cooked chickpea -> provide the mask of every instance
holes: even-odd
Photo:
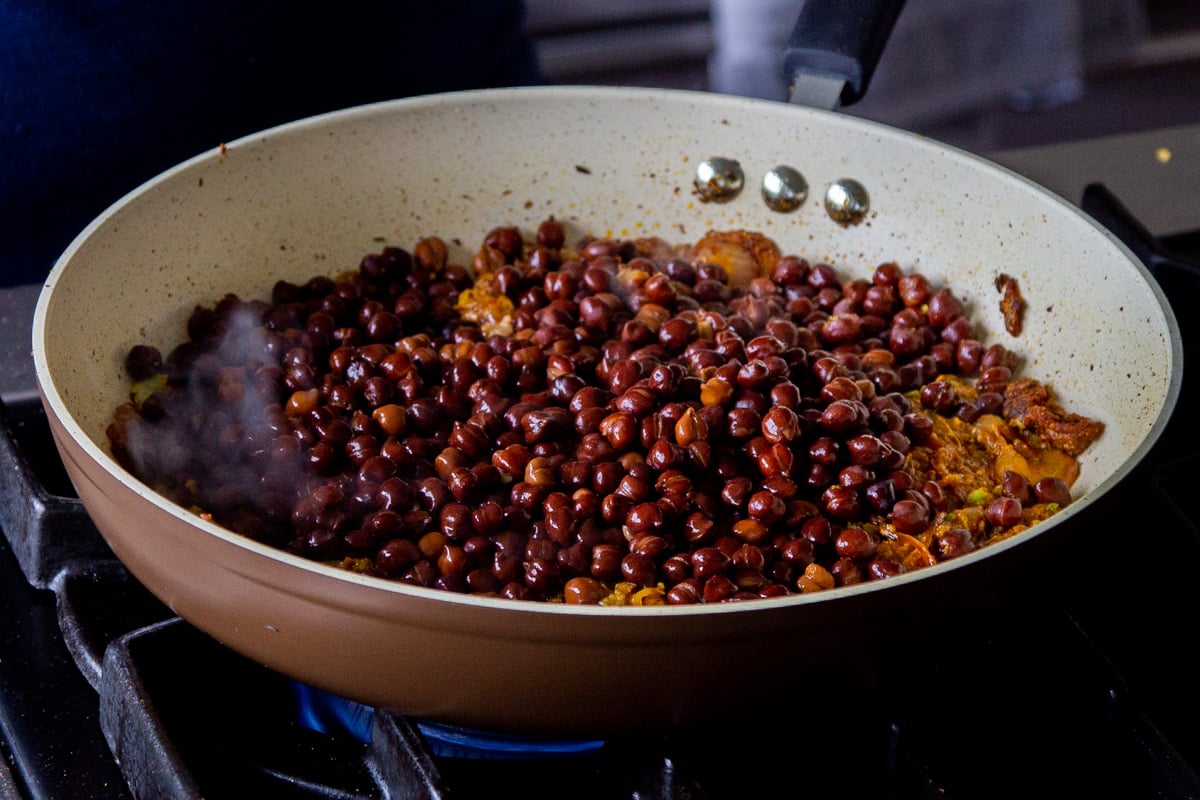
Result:
[[[513,224],[491,229],[466,263],[451,263],[448,244],[435,237],[365,255],[354,272],[274,286],[269,303],[230,296],[194,310],[186,323],[190,339],[164,360],[154,347],[134,346],[124,364],[137,389],[108,428],[114,454],[154,486],[196,485],[189,499],[226,526],[254,536],[268,531],[298,554],[336,564],[347,558],[374,575],[428,587],[515,599],[639,605],[727,602],[822,590],[896,576],[913,566],[889,538],[924,542],[931,561],[956,558],[1070,503],[1070,488],[1061,478],[1017,473],[946,476],[960,462],[938,467],[934,448],[1005,410],[1024,385],[1016,352],[984,340],[955,292],[893,262],[877,265],[867,278],[844,277],[831,265],[784,254],[768,269],[743,281],[720,264],[639,242],[593,237],[569,247],[563,223],[550,217],[529,237]],[[166,472],[170,458],[132,459],[130,425],[165,426],[187,419],[206,444],[179,474]],[[256,506],[231,508],[224,463],[250,464],[263,490]],[[222,332],[250,327],[237,348],[221,347]],[[736,231],[727,239],[735,249],[746,243]]]

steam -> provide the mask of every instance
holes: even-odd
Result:
[[[173,380],[170,390],[143,403],[141,415],[130,416],[124,427],[124,448],[132,471],[151,487],[184,506],[213,516],[217,522],[257,538],[276,538],[284,535],[287,511],[314,483],[304,447],[297,447],[296,427],[306,423],[285,417],[283,406],[288,393],[283,384],[283,356],[295,343],[264,325],[262,304],[240,302],[217,319],[182,381]]]

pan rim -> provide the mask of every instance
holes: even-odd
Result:
[[[1181,387],[1183,363],[1182,343],[1175,314],[1159,285],[1128,247],[1076,206],[1029,179],[983,157],[910,132],[832,112],[770,101],[711,94],[692,90],[662,90],[633,87],[557,86],[473,90],[385,101],[333,111],[285,123],[243,136],[215,150],[205,151],[149,179],[120,198],[82,230],[55,263],[39,295],[33,321],[33,352],[36,380],[44,402],[77,446],[112,478],[155,507],[225,544],[319,577],[424,600],[434,600],[468,609],[482,608],[537,615],[646,618],[724,615],[840,601],[919,581],[929,581],[1015,548],[1084,512],[1133,470],[1158,440],[1176,406]],[[975,169],[1016,181],[1046,201],[1060,205],[1093,228],[1124,256],[1150,289],[1165,320],[1171,371],[1160,407],[1133,452],[1112,472],[1080,498],[1051,518],[1017,535],[946,562],[889,579],[812,593],[734,603],[642,607],[569,605],[558,603],[519,601],[450,592],[362,575],[310,560],[258,542],[203,519],[152,491],[124,469],[82,429],[61,397],[46,359],[45,334],[56,282],[85,242],[117,211],[154,186],[169,181],[174,175],[224,152],[309,128],[356,118],[435,106],[565,96],[598,101],[684,99],[711,107],[751,109],[761,106],[787,106],[798,117],[809,115],[831,124],[869,130],[877,135],[918,144],[933,156],[968,159]]]

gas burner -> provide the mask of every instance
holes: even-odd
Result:
[[[597,752],[606,745],[603,739],[568,739],[533,737],[481,730],[433,722],[418,721],[414,724],[427,743],[433,755],[450,758],[494,760],[531,760],[575,756]],[[296,699],[298,718],[305,726],[322,733],[345,733],[364,743],[370,743],[375,709],[293,680],[292,686]]]

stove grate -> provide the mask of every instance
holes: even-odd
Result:
[[[475,797],[518,792],[527,798],[597,798],[716,800],[770,792],[782,784],[794,793],[916,798],[1051,796],[1200,798],[1200,781],[1187,762],[1200,763],[1200,742],[1188,713],[1200,701],[1189,663],[1163,648],[1178,640],[1178,621],[1166,611],[1184,601],[1158,586],[1127,586],[1120,562],[1083,577],[1087,592],[1060,608],[1017,614],[964,638],[948,637],[900,673],[881,676],[876,691],[815,697],[803,715],[774,717],[755,708],[755,723],[701,727],[666,734],[614,736],[553,757],[485,759],[457,748],[438,726],[360,708],[356,725],[339,727],[297,712],[297,684],[230,651],[179,619],[141,587],[114,558],[76,499],[54,451],[44,414],[34,400],[0,408],[0,594],[7,608],[20,609],[0,633],[0,800],[39,800],[88,793],[103,800],[268,797],[300,800]],[[1197,483],[1196,420],[1177,413],[1167,436],[1134,491],[1162,496],[1149,519],[1128,509],[1096,536],[1109,547],[1115,529],[1151,520],[1158,539],[1178,554],[1162,582],[1186,588],[1186,569],[1200,557],[1200,539],[1189,503]],[[1103,187],[1091,187],[1083,205],[1145,259],[1172,298],[1195,297],[1197,271],[1130,223]],[[1195,315],[1179,313],[1187,352],[1197,352]],[[1180,409],[1195,396],[1195,379],[1185,385]]]

